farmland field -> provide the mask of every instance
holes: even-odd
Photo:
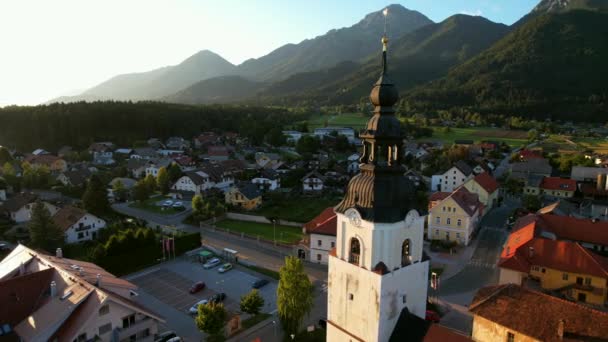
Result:
[[[430,138],[422,138],[417,141],[441,140],[445,143],[452,143],[456,140],[472,140],[476,142],[484,140],[489,140],[501,142],[504,142],[511,146],[519,146],[526,143],[527,139],[527,131],[508,130],[497,128],[482,127],[462,128],[450,128],[449,132],[444,132],[442,127],[433,127],[433,136]]]
[[[350,127],[356,130],[356,131],[364,128],[366,124],[370,117],[370,115],[365,115],[361,113],[346,113],[348,114],[325,115],[315,115],[310,117],[308,121],[308,125],[310,130],[317,128],[328,126]]]

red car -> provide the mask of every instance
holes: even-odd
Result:
[[[440,321],[440,317],[438,313],[434,311],[430,310],[426,310],[425,320],[428,321],[435,323],[439,323]]]
[[[206,285],[205,284],[205,283],[201,281],[202,282],[198,282],[194,284],[193,284],[189,291],[192,295],[193,294],[200,291],[204,289]]]

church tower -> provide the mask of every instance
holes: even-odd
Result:
[[[349,183],[344,199],[335,208],[338,223],[336,247],[329,257],[328,288],[328,310],[327,341],[337,342],[346,341],[388,341],[396,325],[402,311],[407,310],[411,313],[424,319],[426,309],[429,262],[423,259],[423,242],[424,220],[412,207],[414,192],[413,186],[405,176],[402,164],[403,150],[403,137],[399,120],[395,116],[393,106],[398,100],[398,91],[387,75],[387,50],[388,40],[385,34],[382,39],[383,48],[381,76],[372,88],[370,99],[374,107],[373,115],[360,136],[363,141],[360,171]]]

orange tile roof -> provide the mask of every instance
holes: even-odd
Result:
[[[434,194],[433,192],[429,198],[429,201],[440,201],[448,197],[448,196],[452,194],[449,192],[435,192]]]
[[[608,222],[604,221],[600,221],[594,222],[590,219],[582,219],[565,216],[560,216],[549,214],[540,214],[540,228],[553,233],[560,239],[566,239],[576,241],[587,242],[601,245],[608,246]]]
[[[571,179],[564,178],[558,177],[544,177],[540,185],[540,188],[548,190],[574,191],[576,190],[576,181]]]
[[[58,211],[52,218],[55,224],[64,231],[79,221],[83,217],[87,214],[86,211],[76,207],[70,206],[65,206]]]
[[[513,284],[507,284],[479,289],[468,310],[475,315],[491,321],[508,329],[526,335],[535,339],[548,342],[559,341],[603,340],[608,336],[608,314],[591,308],[518,286]],[[558,337],[558,328],[563,321],[563,338]]]
[[[38,272],[22,275],[9,279],[0,282],[0,321],[0,325],[7,323],[14,326],[30,315],[40,307],[44,302],[45,293],[50,289],[50,284],[53,278],[54,269],[48,269]]]
[[[335,212],[333,207],[328,207],[315,218],[304,225],[307,234],[317,234],[335,236],[337,235],[337,216]]]
[[[474,180],[483,188],[490,194],[497,190],[499,186],[495,179],[486,172],[483,172],[475,177]]]
[[[595,254],[591,252],[577,243],[568,241],[558,241],[542,238],[535,238],[520,246],[513,254],[512,250],[509,257],[502,259],[499,265],[502,268],[513,269],[522,272],[529,273],[531,265],[545,267],[565,272],[580,273],[604,278],[608,278],[608,259]]]
[[[472,342],[473,340],[469,337],[462,334],[461,333],[451,329],[438,324],[431,324],[422,342]]]

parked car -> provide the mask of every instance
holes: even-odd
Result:
[[[225,263],[218,269],[219,273],[224,273],[232,269],[233,268],[232,264],[228,263]]]
[[[172,206],[174,202],[171,200],[168,200],[164,201],[162,205],[166,207],[168,207]]]
[[[207,304],[208,300],[206,299],[204,299],[196,303],[189,309],[189,313],[194,315],[198,313],[198,307],[199,305],[203,305]]]
[[[195,283],[191,286],[191,287],[189,291],[192,295],[193,294],[200,291],[204,289],[206,285],[205,284],[204,282],[200,281]]]
[[[154,342],[167,342],[173,338],[177,337],[177,334],[173,331],[167,331],[156,335]]]
[[[177,336],[175,337],[174,337],[166,341],[167,342],[180,342],[183,340],[179,337]]]
[[[210,269],[215,267],[220,264],[221,260],[218,258],[213,258],[209,260],[203,265],[204,270],[205,269]]]
[[[184,207],[183,204],[183,203],[178,201],[178,202],[173,203],[172,207],[175,208],[180,208]]]
[[[210,303],[218,303],[223,302],[226,297],[226,294],[222,292],[223,293],[218,293],[210,297],[207,302]]]
[[[434,311],[430,310],[426,310],[425,319],[427,321],[429,321],[435,323],[439,323],[440,321],[440,317],[438,313]]]
[[[255,281],[254,281],[251,288],[258,289],[268,284],[269,282],[268,280],[264,279],[259,279]]]

